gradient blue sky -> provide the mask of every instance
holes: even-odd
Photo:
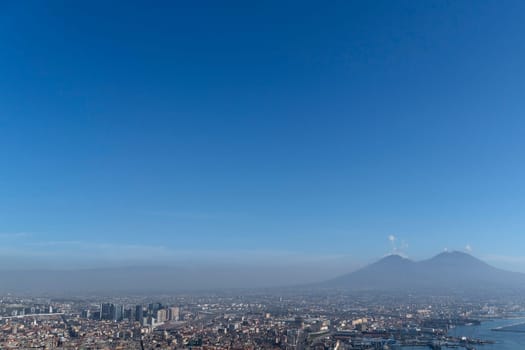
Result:
[[[180,259],[245,260],[309,262],[345,270],[383,256],[393,249],[388,237],[394,234],[396,247],[414,259],[426,258],[447,248],[461,250],[469,244],[473,254],[499,266],[525,271],[525,1],[290,1],[187,2],[15,1],[0,4],[0,254],[5,264],[41,264],[45,261],[74,262],[168,261]]]

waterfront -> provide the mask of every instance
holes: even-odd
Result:
[[[476,347],[479,350],[520,350],[525,348],[525,333],[505,332],[491,331],[495,328],[508,326],[523,322],[525,323],[525,317],[520,318],[501,319],[483,322],[481,325],[463,326],[459,326],[449,331],[449,335],[461,337],[463,336],[467,337],[494,341],[496,343],[492,344],[480,345]]]

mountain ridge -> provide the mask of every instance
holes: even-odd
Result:
[[[346,274],[324,282],[323,286],[351,289],[374,290],[405,289],[409,290],[428,289],[445,290],[449,289],[462,290],[470,290],[480,288],[500,288],[525,289],[525,274],[503,270],[492,266],[481,260],[467,253],[456,251],[439,253],[429,259],[415,261],[393,254],[385,257],[356,271]]]
[[[421,261],[414,261],[396,254],[386,256],[358,270],[325,281],[305,284],[285,283],[280,282],[270,285],[258,276],[248,270],[238,271],[233,275],[230,270],[219,268],[210,272],[207,267],[186,265],[182,266],[134,266],[89,268],[81,269],[53,269],[7,270],[0,269],[0,293],[59,294],[75,295],[81,293],[95,294],[136,292],[145,293],[186,291],[191,290],[213,290],[237,288],[253,289],[262,288],[288,288],[306,290],[314,288],[343,289],[351,291],[452,291],[485,290],[489,291],[514,290],[525,291],[525,273],[511,272],[494,267],[469,254],[461,252],[445,252]]]

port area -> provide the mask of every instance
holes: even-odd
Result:
[[[421,347],[426,347],[433,350],[438,350],[450,348],[462,349],[471,350],[475,350],[477,345],[478,346],[486,345],[490,344],[494,344],[496,342],[489,340],[475,339],[469,338],[465,339],[453,338],[452,337],[445,340],[434,340],[432,341],[416,340],[400,342],[400,348]]]
[[[442,335],[438,336],[432,335],[409,337],[399,337],[394,336],[388,339],[377,335],[371,338],[369,333],[368,337],[358,338],[360,337],[352,338],[352,348],[357,350],[366,349],[377,349],[400,350],[404,349],[408,350],[412,348],[420,350],[425,348],[434,350],[451,349],[464,349],[469,350],[482,349],[482,345],[495,344],[492,340],[479,339],[466,337],[457,337]],[[335,339],[342,342],[349,337],[348,332],[340,332],[331,333]],[[326,337],[331,332],[319,332],[317,333],[312,333],[308,336],[315,338],[319,338]]]

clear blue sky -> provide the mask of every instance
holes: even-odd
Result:
[[[0,255],[16,262],[74,257],[96,261],[100,256],[149,259],[178,257],[220,259],[230,256],[282,259],[291,256],[325,261],[337,256],[350,265],[366,263],[393,250],[388,235],[396,236],[395,246],[417,260],[438,253],[445,248],[461,250],[470,245],[472,253],[497,265],[525,271],[525,3],[521,1],[337,1],[330,2],[286,1],[190,2],[14,1],[0,4]]]

